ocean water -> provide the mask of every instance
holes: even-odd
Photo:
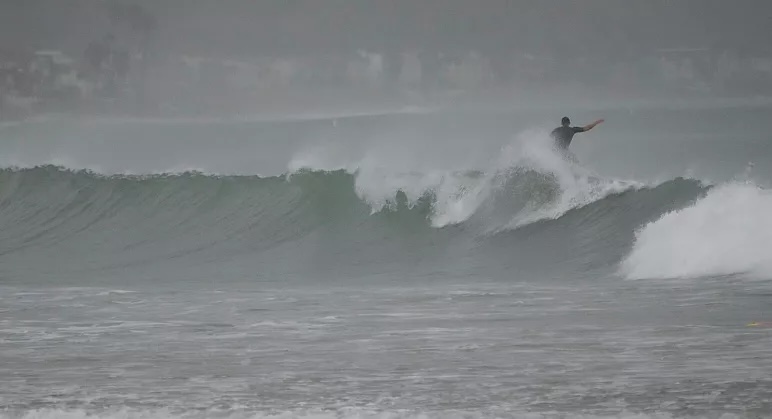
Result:
[[[603,116],[608,122],[574,140],[571,157],[552,151],[546,135],[564,111],[406,109],[401,111],[294,117],[166,120],[44,117],[0,128],[0,418],[772,418],[772,139],[767,122],[772,108],[760,106],[659,107],[574,110],[570,116],[579,124]]]

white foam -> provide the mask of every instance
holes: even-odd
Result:
[[[378,144],[358,155],[356,151],[337,148],[327,142],[310,147],[296,154],[288,166],[290,173],[303,169],[330,170],[345,170],[355,175],[355,187],[357,195],[371,207],[373,213],[394,207],[396,194],[400,191],[406,196],[408,207],[413,207],[421,198],[430,194],[434,197],[431,220],[432,226],[438,228],[465,222],[471,217],[490,199],[494,192],[505,186],[507,179],[528,169],[541,173],[554,175],[559,184],[560,192],[556,200],[545,205],[519,212],[502,228],[515,228],[538,220],[559,217],[571,209],[582,206],[611,194],[644,185],[636,182],[604,179],[562,155],[551,147],[552,142],[544,129],[532,129],[521,133],[502,149],[496,159],[487,163],[483,174],[474,176],[459,170],[446,170],[416,171],[414,167],[420,167],[420,156],[413,154],[406,155],[405,150]],[[500,230],[502,225],[496,225],[493,230]]]
[[[668,213],[656,221],[648,224],[637,232],[634,247],[621,266],[622,272],[629,279],[656,278],[688,278],[737,274],[746,274],[752,277],[772,280],[772,191],[762,189],[750,183],[731,183],[715,187],[705,197],[689,207]]]
[[[469,179],[471,178],[460,179],[456,178],[451,182],[444,183],[436,192],[436,198],[434,212],[432,218],[432,226],[437,227],[442,227],[460,223],[469,219],[488,198],[492,190],[490,179],[486,177],[482,179]]]

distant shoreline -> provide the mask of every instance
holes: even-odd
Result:
[[[588,110],[628,109],[632,111],[651,109],[711,109],[772,106],[772,96],[712,96],[708,95],[640,96],[625,95],[616,97],[577,92],[546,92],[539,94],[522,91],[501,89],[497,91],[449,91],[423,96],[417,93],[380,98],[377,94],[351,94],[347,91],[312,92],[304,96],[301,92],[290,92],[285,95],[272,96],[270,100],[256,101],[243,100],[202,102],[200,107],[192,106],[185,108],[162,103],[142,112],[133,112],[126,102],[112,101],[100,101],[84,102],[78,106],[58,109],[52,106],[25,110],[19,109],[8,111],[8,105],[0,113],[0,121],[5,122],[29,121],[44,118],[84,118],[104,120],[156,120],[160,121],[181,120],[240,121],[267,120],[317,120],[376,115],[430,113],[444,110],[455,111],[490,111],[507,112],[530,111],[560,111],[564,113]]]

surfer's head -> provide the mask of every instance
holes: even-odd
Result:
[[[563,117],[561,120],[561,125],[564,126],[569,126],[571,122],[569,118],[567,117]]]

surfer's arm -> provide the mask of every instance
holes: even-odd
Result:
[[[592,123],[583,127],[582,128],[582,132],[585,132],[590,130],[604,121],[603,119],[599,119]]]

